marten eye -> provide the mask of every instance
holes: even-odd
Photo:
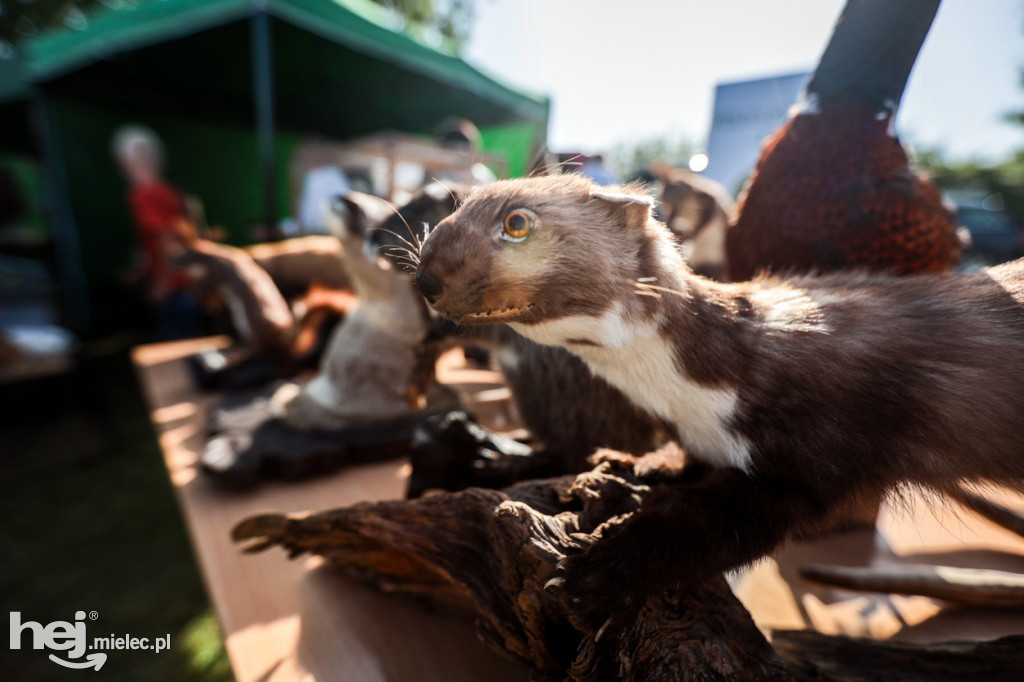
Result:
[[[527,213],[517,210],[508,213],[505,217],[503,223],[503,237],[511,241],[523,241],[528,235],[532,225],[532,218]]]

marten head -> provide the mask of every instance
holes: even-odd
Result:
[[[455,213],[437,225],[423,246],[417,280],[424,295],[444,317],[465,325],[497,322],[531,324],[569,316],[599,317],[616,306],[633,306],[636,280],[656,275],[659,249],[675,248],[666,229],[651,218],[652,199],[634,187],[600,187],[579,176],[564,175],[497,182],[475,190]]]

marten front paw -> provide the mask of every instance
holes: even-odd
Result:
[[[659,561],[657,546],[647,542],[650,533],[659,533],[641,517],[616,529],[612,534],[604,536],[583,553],[567,557],[559,565],[559,576],[549,584],[561,594],[570,620],[577,629],[598,639],[618,636],[622,631],[631,626],[650,596],[663,586],[663,581],[656,579],[657,572],[651,570]]]

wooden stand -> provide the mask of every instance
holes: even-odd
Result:
[[[637,682],[686,679],[784,679],[790,674],[721,577],[691,591],[674,591],[653,599],[620,637],[599,639],[583,635],[569,622],[556,591],[546,589],[562,557],[578,552],[596,539],[595,530],[604,521],[634,512],[647,488],[634,474],[630,463],[607,462],[584,476],[523,483],[503,491],[476,489],[433,496],[418,501],[365,504],[298,519],[270,514],[248,518],[234,529],[235,540],[256,540],[253,551],[280,544],[293,556],[310,552],[324,556],[330,565],[386,591],[401,591],[472,609],[481,635],[503,652],[529,666],[534,680],[633,680]]]
[[[634,512],[650,488],[636,477],[633,459],[623,455],[582,476],[523,483],[501,491],[477,489],[437,495],[416,501],[364,504],[305,517],[262,515],[246,519],[233,530],[236,541],[254,540],[250,552],[280,544],[292,557],[307,553],[323,556],[330,565],[383,591],[426,596],[449,607],[472,610],[480,633],[499,651],[529,666],[534,680],[598,681],[744,680],[983,679],[1007,679],[1024,665],[1024,634],[990,642],[950,642],[911,645],[789,631],[778,633],[775,652],[721,576],[692,590],[670,590],[651,599],[618,637],[587,636],[575,628],[556,592],[549,589],[559,561],[600,539],[600,524],[619,521]],[[1002,604],[1016,606],[1020,603],[1000,594]],[[915,584],[916,572],[903,570]]]

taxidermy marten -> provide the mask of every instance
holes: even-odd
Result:
[[[331,429],[406,415],[425,404],[427,390],[432,382],[435,357],[423,349],[429,318],[427,308],[408,276],[401,273],[389,262],[366,253],[363,247],[369,225],[380,221],[391,209],[382,199],[352,191],[348,196],[336,200],[325,217],[329,228],[342,243],[345,268],[352,280],[358,302],[331,336],[316,376],[302,385],[290,384],[279,390],[274,399],[281,408],[283,423],[296,430]]]
[[[690,585],[768,554],[791,534],[812,529],[845,504],[908,484],[948,491],[963,480],[1001,482],[1021,488],[1024,481],[1024,260],[966,275],[926,274],[909,277],[857,273],[724,284],[698,277],[686,266],[668,229],[651,217],[651,199],[631,187],[601,188],[580,177],[561,176],[499,182],[476,190],[456,213],[438,225],[423,245],[417,279],[421,290],[443,316],[464,325],[505,323],[530,340],[567,349],[646,411],[673,426],[688,458],[704,468],[654,489],[625,523],[609,523],[597,544],[565,561],[560,585],[575,623],[591,632],[614,631],[629,621],[652,593],[673,585]]]
[[[540,447],[561,464],[559,472],[574,473],[588,469],[588,459],[596,449],[604,447],[639,455],[653,450],[665,441],[665,431],[661,425],[605,381],[592,373],[581,360],[563,349],[534,343],[500,325],[487,328],[472,328],[434,325],[434,340],[443,346],[473,344],[492,352],[508,382],[519,414]],[[400,268],[414,267],[419,243],[427,231],[449,216],[469,195],[471,188],[465,185],[434,182],[418,191],[409,202],[368,231],[368,246],[391,260]]]
[[[731,215],[735,210],[735,204],[722,185],[691,171],[655,162],[650,168],[650,172],[657,182],[659,199],[658,212],[662,221],[679,239],[689,266],[695,273],[717,280],[725,279],[727,269],[725,247],[727,229]]]
[[[174,260],[177,265],[186,269],[195,277],[200,291],[218,294],[226,304],[236,331],[244,344],[256,355],[284,356],[288,354],[295,336],[295,319],[289,306],[269,274],[244,251],[236,247],[196,238],[181,252],[175,255]]]
[[[311,253],[318,245],[308,242],[299,249],[305,238],[300,238],[279,250],[268,244],[243,249],[202,239],[192,239],[174,258],[174,262],[195,276],[194,286],[202,296],[214,296],[223,301],[231,317],[232,325],[242,344],[256,358],[268,358],[277,362],[285,375],[294,372],[298,367],[318,358],[324,338],[356,303],[351,289],[337,289],[314,282],[305,284],[308,290],[291,307],[275,283],[275,276],[255,261],[251,249],[266,246],[255,253],[274,263],[278,274],[290,270],[297,273],[296,265],[305,259],[309,275],[323,272],[330,258]],[[337,250],[340,275],[348,281],[342,264],[340,244]],[[335,237],[316,237],[322,239],[338,241]]]

